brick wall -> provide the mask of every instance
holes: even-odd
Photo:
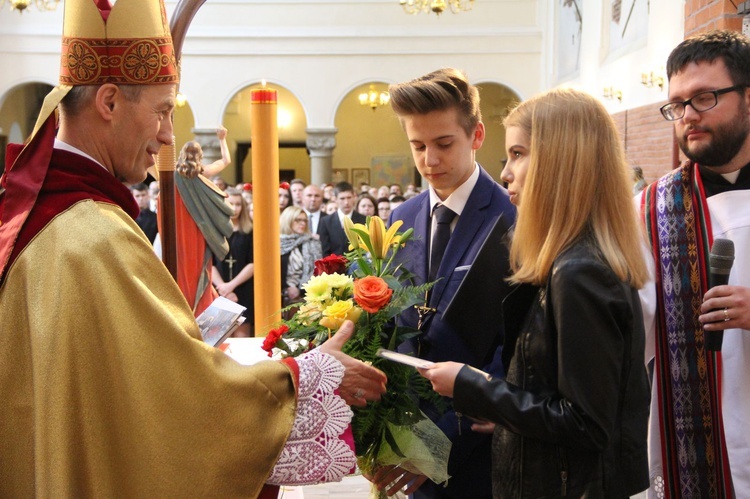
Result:
[[[632,166],[639,166],[643,169],[645,179],[650,183],[677,166],[684,158],[674,140],[672,124],[663,119],[658,110],[665,102],[661,102],[628,110],[613,115],[622,137],[628,162]],[[685,0],[685,37],[714,29],[726,29],[742,31],[742,20],[731,0]]]
[[[664,104],[660,102],[621,112],[613,115],[614,119],[622,137],[628,164],[632,166],[640,166],[643,170],[646,181],[650,183],[675,168],[675,156],[676,146],[673,139],[673,125],[661,116],[658,108]]]
[[[742,25],[742,19],[737,14],[737,7],[733,5],[731,0],[685,0],[685,37],[714,29],[725,29],[741,31]],[[741,3],[737,0],[735,0],[735,4]]]

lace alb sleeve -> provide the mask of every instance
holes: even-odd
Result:
[[[295,418],[291,433],[266,483],[276,485],[306,485],[324,482],[340,481],[343,477],[354,471],[356,463],[350,425],[353,413],[336,391],[341,382],[344,372],[344,366],[332,356],[320,352],[316,349],[295,359],[299,367],[299,394]]]

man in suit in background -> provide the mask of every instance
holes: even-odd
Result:
[[[303,191],[307,185],[302,179],[297,178],[290,180],[290,189],[292,200],[293,205],[298,207],[303,208]]]
[[[492,312],[499,310],[505,287],[499,292],[475,288],[472,294],[497,294],[486,297],[492,304],[473,311],[474,305],[462,306],[458,316],[449,323],[444,313],[497,221],[503,232],[515,222],[515,211],[504,188],[497,184],[475,161],[475,152],[482,146],[486,131],[481,120],[478,92],[462,72],[452,69],[441,69],[414,80],[390,86],[391,103],[408,137],[416,167],[431,187],[392,211],[390,221],[403,220],[403,230],[413,228],[415,237],[398,253],[398,257],[415,276],[415,284],[437,280],[422,308],[407,310],[398,317],[398,325],[419,328],[423,333],[400,344],[398,350],[435,362],[458,361],[489,370],[492,359],[502,339],[502,320]],[[471,431],[471,421],[460,420],[451,409],[442,415],[428,404],[422,404],[422,409],[453,442],[448,468],[451,478],[445,487],[399,468],[381,470],[374,481],[381,487],[396,481],[389,491],[407,486],[406,493],[414,493],[414,498],[491,498],[490,435]],[[490,241],[498,248],[489,248],[498,258],[482,270],[483,282],[502,282],[509,269],[506,250],[494,236]],[[443,236],[436,236],[439,220],[450,227],[449,239],[440,264],[433,248]],[[465,327],[469,323],[476,324],[476,316],[488,316],[492,320],[483,327]],[[441,213],[449,213],[447,220]]]
[[[145,183],[138,183],[130,188],[137,203],[139,208],[139,214],[136,219],[136,223],[142,230],[152,244],[158,232],[157,219],[156,213],[150,209],[150,192]]]
[[[338,207],[338,209],[336,213],[321,219],[318,229],[324,257],[331,254],[342,255],[348,250],[349,242],[343,228],[343,221],[344,217],[348,217],[355,223],[366,223],[366,217],[354,211],[356,199],[352,185],[347,182],[340,182],[334,186],[334,194]]]
[[[321,188],[314,184],[310,184],[303,189],[302,198],[302,206],[304,209],[308,216],[308,228],[312,234],[319,234],[320,220],[327,215],[321,210],[323,198],[323,192]]]

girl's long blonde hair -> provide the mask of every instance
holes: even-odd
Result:
[[[631,173],[627,165],[614,121],[600,102],[586,93],[570,89],[555,89],[517,105],[504,120],[505,127],[518,126],[530,136],[530,161],[519,209],[510,255],[514,281],[545,285],[555,259],[587,230],[592,233],[604,259],[618,277],[636,288],[642,287],[649,276],[641,246],[645,240],[632,198]]]
[[[241,208],[238,223],[241,232],[248,234],[252,231],[253,227],[253,223],[249,213],[249,209],[247,203],[242,195],[242,191],[235,188],[229,187],[226,191],[227,196],[239,196],[241,199]]]

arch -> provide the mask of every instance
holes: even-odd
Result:
[[[495,180],[500,181],[500,176],[506,159],[505,146],[505,129],[501,122],[507,114],[511,106],[523,100],[518,92],[504,83],[490,80],[486,80],[476,84],[480,91],[480,107],[486,132],[485,141],[481,149],[476,154],[477,160],[482,166]]]
[[[32,131],[45,97],[52,90],[53,86],[47,83],[38,81],[25,81],[17,84],[7,90],[0,99],[0,135],[7,136],[12,129],[20,131],[21,137],[15,136],[9,137],[12,141],[17,142],[25,140]]]
[[[409,144],[397,118],[390,105],[385,105],[373,109],[368,105],[363,106],[359,100],[359,94],[370,90],[370,85],[375,85],[376,91],[387,91],[389,85],[384,78],[375,77],[370,79],[362,79],[350,85],[337,102],[334,117],[334,125],[338,130],[333,158],[333,168],[338,177],[353,182],[353,172],[369,171],[369,183],[376,186],[384,184],[398,183],[404,185],[414,182],[417,175],[414,167]]]
[[[281,179],[287,181],[291,177],[301,178],[310,183],[311,170],[309,157],[306,147],[308,117],[307,110],[298,96],[289,88],[275,81],[267,80],[266,86],[278,92],[279,131],[279,163]],[[253,81],[238,85],[223,104],[221,122],[228,130],[228,143],[235,144],[232,164],[222,175],[226,178],[231,178],[234,183],[252,181],[252,159],[249,151],[251,134],[251,91],[260,87],[261,81]],[[288,124],[284,124],[284,116],[288,117]]]
[[[349,84],[334,103],[331,112],[330,120],[329,118],[330,123],[335,123],[337,113],[343,102],[355,91],[354,95],[357,95],[368,88],[370,84],[389,86],[394,81],[389,81],[389,79],[380,77],[365,77]]]

